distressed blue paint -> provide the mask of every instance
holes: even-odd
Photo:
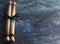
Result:
[[[16,29],[18,26],[18,28],[22,33],[27,32],[31,32],[33,29],[32,25],[30,23],[23,21],[20,20],[17,24],[16,22]],[[21,28],[21,29],[20,30],[20,28]]]
[[[15,25],[16,24],[15,28],[16,28],[15,34],[16,40],[17,41],[13,44],[60,44],[60,0],[18,0],[16,1],[17,3],[16,7],[17,6],[16,12],[19,17],[17,17]],[[7,10],[5,9],[7,9],[7,5],[9,0],[5,0],[4,2],[4,0],[0,0],[0,36],[1,34],[0,38],[0,42],[1,44],[5,44],[3,41],[3,36],[5,29],[5,22],[6,24],[5,19],[6,21],[5,17],[1,17],[4,15],[5,15]]]

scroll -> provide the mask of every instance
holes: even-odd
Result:
[[[9,4],[7,14],[9,17],[7,20],[6,27],[6,41],[13,41],[14,43],[15,39],[14,37],[15,29],[15,22],[14,18],[16,11],[16,2],[11,3],[13,2],[11,1],[9,1]]]

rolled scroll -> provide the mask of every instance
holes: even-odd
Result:
[[[15,16],[16,12],[16,2],[13,2],[12,6],[11,17]]]
[[[8,17],[6,25],[6,40],[9,41],[10,39],[9,35],[10,33],[10,19]],[[9,16],[11,16],[11,11],[12,7],[11,9],[12,5],[12,1],[9,1],[8,9],[7,14]]]
[[[14,35],[15,31],[15,20],[13,18],[11,21],[11,26],[10,24],[11,28],[10,26],[10,31],[11,39],[10,37],[11,41],[15,41]]]
[[[6,41],[9,41],[10,40],[9,36],[10,32],[10,19],[7,19],[6,28]]]
[[[12,1],[9,1],[8,9],[7,14],[9,16],[11,16],[12,6]]]
[[[13,19],[11,19],[11,24],[10,31],[11,37],[11,41],[15,41],[14,35],[15,31],[15,20]],[[11,17],[15,16],[16,12],[16,3],[15,1],[12,5]]]

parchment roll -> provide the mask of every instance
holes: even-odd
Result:
[[[10,24],[11,22],[10,27],[10,31],[11,39],[10,37],[11,41],[15,41],[14,35],[15,33],[15,20],[13,19],[11,19],[11,20]],[[12,6],[11,17],[15,16],[16,12],[16,2],[13,2]]]
[[[10,19],[8,17],[6,24],[6,31],[5,35],[6,33],[6,38],[5,38],[8,42],[10,39],[9,35],[10,33]],[[8,16],[11,16],[12,5],[12,1],[9,1],[9,3],[7,13]]]
[[[16,2],[13,2],[12,6],[11,17],[15,16],[16,12]]]
[[[13,18],[11,21],[10,29],[11,41],[15,41],[14,35],[15,33],[15,20]]]
[[[14,35],[15,31],[15,20],[13,19],[9,21],[11,22],[10,29],[10,34]]]
[[[12,1],[9,1],[8,9],[7,14],[9,16],[11,16],[12,6]]]
[[[9,41],[10,40],[9,36],[10,32],[10,19],[7,19],[6,26],[6,40]]]

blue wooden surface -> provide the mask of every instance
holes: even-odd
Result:
[[[16,1],[17,3],[16,7],[17,5],[16,12],[16,13],[19,17],[16,18],[16,20],[15,25],[16,23],[15,30],[15,34],[16,42],[13,44],[60,44],[60,0],[18,0]],[[3,37],[5,29],[5,22],[6,24],[5,19],[6,21],[5,17],[2,16],[6,15],[7,8],[8,2],[10,0],[0,0],[0,43],[5,44],[3,40],[4,40],[4,37]]]

